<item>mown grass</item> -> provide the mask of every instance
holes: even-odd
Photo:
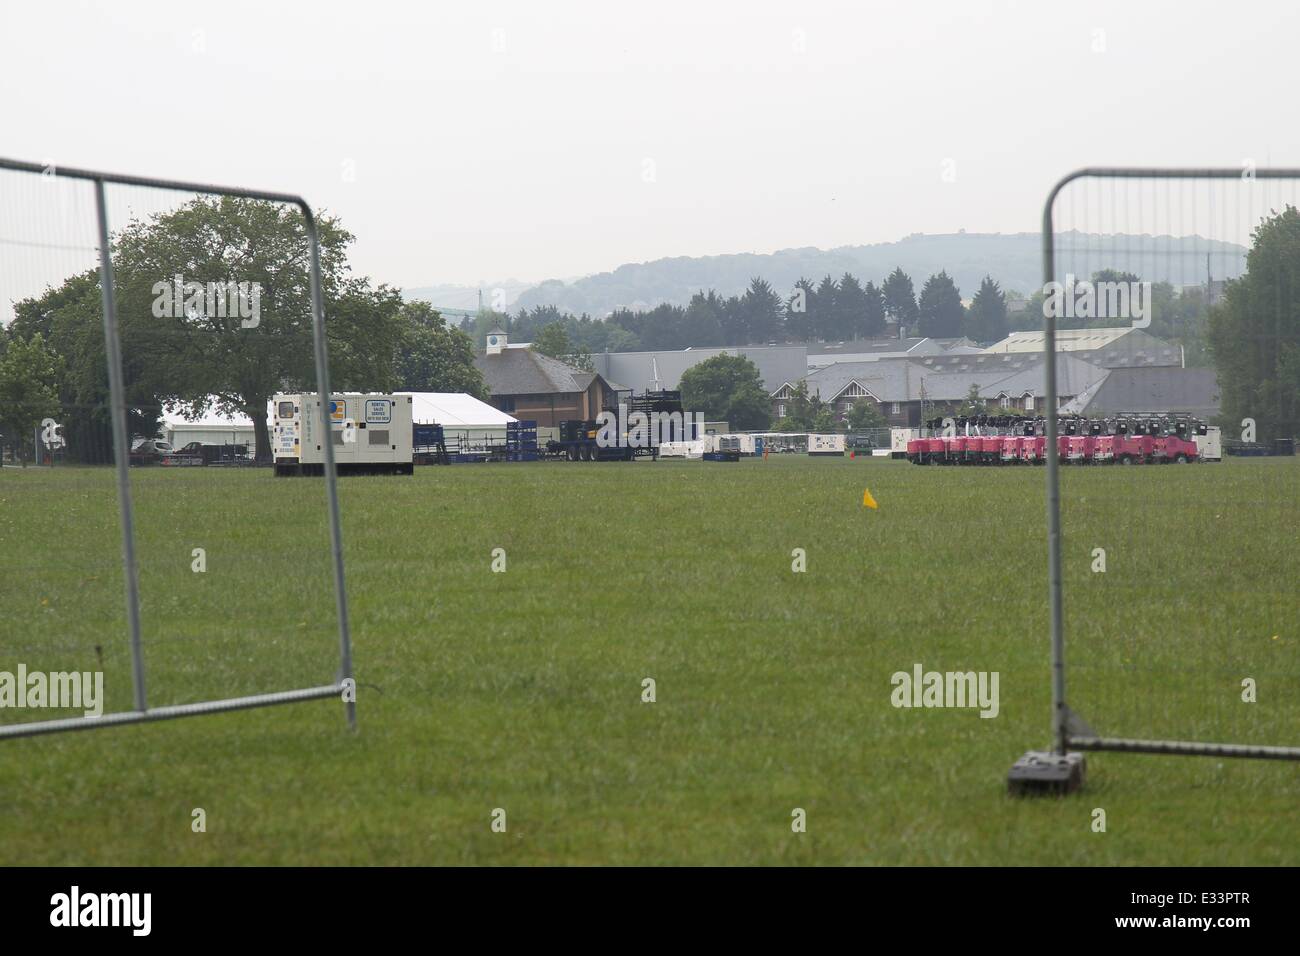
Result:
[[[0,743],[0,864],[826,863],[831,864],[1294,864],[1300,861],[1300,765],[1120,755],[1092,756],[1086,792],[1066,799],[1020,801],[1005,796],[1005,772],[1022,751],[1048,744],[1049,699],[1042,469],[918,468],[900,462],[779,457],[767,462],[495,465],[420,469],[413,478],[351,478],[340,482],[361,726],[352,736],[335,701]],[[1072,706],[1102,733],[1300,745],[1298,467],[1293,459],[1197,466],[1066,470],[1063,487]],[[134,472],[150,701],[153,705],[329,683],[337,663],[321,483],[247,471],[191,470]],[[112,477],[105,469],[0,472],[0,670],[104,669],[110,709],[129,709],[131,692]],[[890,676],[919,662],[928,670],[999,671],[1000,715],[982,720],[974,710],[893,708]],[[1242,677],[1258,681],[1258,703],[1240,701]],[[807,833],[790,832],[794,807],[807,810]],[[792,549],[806,549],[807,573],[791,573]],[[206,810],[207,833],[191,832],[191,811]],[[1106,548],[1107,572],[1092,572],[1093,548]],[[505,549],[508,571],[492,573],[492,549]],[[491,832],[493,809],[506,809],[507,832]],[[657,702],[641,702],[645,677],[657,681]],[[1107,832],[1091,831],[1095,807],[1107,811]],[[206,549],[207,571],[193,572],[193,548]],[[1,711],[5,723],[53,714]],[[881,502],[878,512],[861,507],[864,486]]]

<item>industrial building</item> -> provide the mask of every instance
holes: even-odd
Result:
[[[1057,329],[1055,340],[1056,349],[1103,368],[1145,367],[1149,366],[1180,367],[1184,364],[1182,349],[1154,336],[1139,328],[1126,326],[1117,328]],[[985,352],[990,354],[1042,352],[1044,347],[1044,331],[1017,331],[989,347]]]
[[[807,363],[809,370],[840,362],[857,362],[874,361],[887,358],[917,358],[946,354],[977,354],[982,352],[971,339],[963,337],[957,338],[912,337],[908,338],[880,338],[856,340],[841,342],[809,343],[805,346],[807,351]]]
[[[1093,418],[1104,418],[1115,413],[1148,410],[1169,410],[1185,413],[1205,421],[1217,419],[1221,412],[1221,400],[1216,370],[1208,368],[1179,368],[1149,367],[1107,369],[1103,377],[1064,406],[1062,412]]]
[[[553,427],[566,420],[592,420],[603,409],[617,404],[617,393],[628,389],[613,383],[601,373],[582,370],[531,349],[510,347],[507,333],[499,328],[488,332],[486,351],[475,358],[475,365],[481,373],[491,395],[490,402],[495,409],[522,420],[532,420],[542,427]]]
[[[874,401],[889,424],[895,427],[917,427],[939,409],[962,404],[975,386],[980,398],[994,408],[1031,414],[1046,411],[1045,357],[1038,353],[978,354],[943,354],[919,358],[898,358],[861,362],[841,362],[816,369],[806,376],[808,393],[833,406],[837,414],[846,414],[857,401]],[[1057,354],[1057,392],[1062,403],[1081,394],[1104,378],[1107,371],[1067,354]],[[773,416],[778,419],[784,416],[796,382],[784,382],[772,397]]]

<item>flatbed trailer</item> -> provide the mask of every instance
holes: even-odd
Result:
[[[563,458],[572,461],[632,461],[637,450],[629,446],[603,446],[596,440],[600,428],[595,420],[569,420],[560,422],[560,439],[547,442],[547,450],[551,457]]]

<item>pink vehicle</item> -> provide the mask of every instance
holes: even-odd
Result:
[[[1058,419],[1061,430],[1057,435],[1055,452],[1060,463],[1090,464],[1183,463],[1205,460],[1197,437],[1209,434],[1204,422],[1180,413],[1123,413],[1102,420],[1071,416]],[[926,464],[1045,464],[1051,451],[1044,434],[1045,419],[1030,420],[1011,415],[1005,418],[962,419],[962,430],[985,432],[1000,430],[1030,434],[966,434],[910,440],[906,445],[909,461]],[[940,421],[951,429],[951,419],[934,419],[925,426],[938,431]]]
[[[1149,435],[1124,435],[1115,437],[1115,451],[1116,461],[1121,464],[1140,464],[1150,461],[1154,452],[1155,439]]]
[[[1188,439],[1177,437],[1173,439],[1176,444],[1174,450],[1174,462],[1182,464],[1194,462],[1200,459],[1200,450],[1194,439]]]
[[[964,462],[967,448],[967,438],[964,436],[956,436],[945,439],[946,456],[945,461],[950,464],[959,464]]]
[[[1169,435],[1162,437],[1157,437],[1154,442],[1154,453],[1153,460],[1162,463],[1174,462],[1182,464],[1195,461],[1197,457],[1198,451],[1195,444],[1176,435]]]
[[[1033,464],[1045,464],[1044,450],[1045,446],[1045,438],[1041,436],[1026,436],[1023,440],[1021,447],[1021,458],[1023,462]]]
[[[1096,438],[1090,435],[1072,435],[1066,437],[1065,454],[1065,460],[1070,463],[1083,464],[1090,462],[1093,455]]]

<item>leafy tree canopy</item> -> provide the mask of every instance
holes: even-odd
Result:
[[[709,420],[726,421],[736,430],[755,430],[767,428],[770,422],[770,400],[756,365],[746,357],[720,354],[691,367],[683,373],[680,384],[683,406],[690,413],[702,412]]]
[[[922,336],[945,338],[959,337],[962,333],[962,325],[965,312],[958,289],[944,270],[926,280],[918,303],[919,331]]]
[[[1238,430],[1246,417],[1254,420],[1259,441],[1300,435],[1300,281],[1300,212],[1290,205],[1281,212],[1264,220],[1254,231],[1252,247],[1247,257],[1247,271],[1242,277],[1226,285],[1223,302],[1211,309],[1209,317],[1209,343],[1219,375],[1224,427]]]

